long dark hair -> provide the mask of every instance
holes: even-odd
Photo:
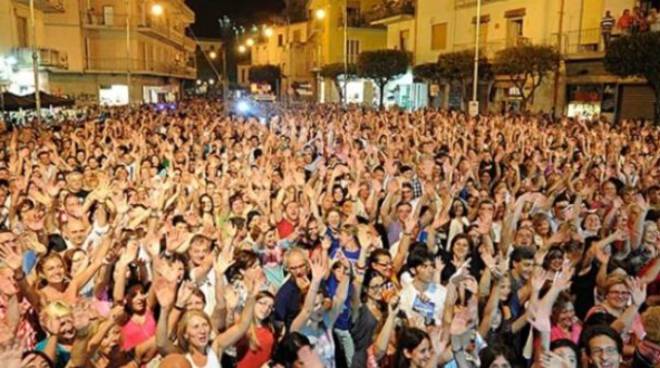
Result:
[[[414,327],[412,328],[406,328],[402,329],[397,339],[397,344],[398,346],[395,355],[395,366],[398,368],[406,368],[410,367],[410,360],[405,356],[404,352],[405,350],[412,351],[426,339],[430,341],[429,335],[423,330]]]

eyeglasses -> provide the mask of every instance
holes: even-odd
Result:
[[[611,347],[601,348],[595,348],[591,349],[591,352],[593,356],[603,356],[604,354],[611,355],[618,355],[619,353],[618,348],[615,346],[609,346]]]
[[[287,268],[291,271],[305,268],[306,266],[306,264],[299,264],[301,265],[294,266],[290,266]]]
[[[609,294],[624,296],[629,296],[630,294],[631,293],[627,291],[623,291],[611,290],[612,291],[608,291],[608,295]]]

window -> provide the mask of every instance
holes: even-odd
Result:
[[[523,33],[523,18],[515,18],[513,19],[509,19],[507,23],[507,47],[518,45],[522,41]]]
[[[359,40],[347,40],[347,59],[348,63],[356,63],[360,52],[360,47]]]
[[[399,49],[403,51],[410,51],[409,47],[410,31],[408,30],[401,30],[399,34]]]
[[[293,33],[293,42],[300,43],[301,41],[301,31],[299,30],[294,30]]]
[[[278,46],[281,47],[282,47],[284,43],[283,40],[283,34],[278,34]]]
[[[111,26],[114,25],[114,8],[111,6],[104,6],[103,9],[103,24]]]
[[[442,50],[446,49],[447,45],[447,23],[440,23],[432,25],[431,44],[431,50]]]
[[[17,16],[18,42],[18,46],[20,47],[24,47],[24,48],[29,46],[28,41],[28,33],[27,20],[25,17]]]

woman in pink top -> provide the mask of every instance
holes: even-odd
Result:
[[[124,351],[130,350],[154,337],[156,332],[156,322],[151,309],[147,302],[147,294],[142,284],[137,284],[130,287],[127,292],[126,298],[125,309],[127,316],[127,322],[121,327],[122,347]]]
[[[551,318],[551,342],[562,339],[567,339],[572,341],[577,345],[579,342],[579,338],[582,331],[582,325],[578,318],[576,317],[573,302],[570,296],[562,293],[557,299],[553,307]]]

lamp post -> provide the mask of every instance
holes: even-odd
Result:
[[[479,103],[477,98],[478,86],[479,53],[480,26],[481,20],[481,0],[477,0],[475,38],[474,66],[473,81],[472,99],[469,105],[469,112],[470,116],[474,116],[478,115],[479,111]]]
[[[36,34],[35,13],[34,0],[30,0],[29,4],[30,12],[31,41],[32,51],[33,74],[35,89],[35,104],[37,121],[40,122],[41,118],[41,100],[40,93],[39,72],[38,68],[39,58],[38,51],[36,43]]]
[[[343,100],[342,102],[345,107],[347,104],[347,94],[348,72],[348,0],[345,0],[344,7],[344,72],[343,95]]]
[[[319,28],[315,30],[317,33],[317,85],[318,103],[323,101],[322,91],[321,90],[323,81],[320,73],[322,61],[322,45],[323,27],[322,23]],[[319,22],[323,21],[326,15],[326,11],[322,8],[318,8],[314,13],[315,18]]]

